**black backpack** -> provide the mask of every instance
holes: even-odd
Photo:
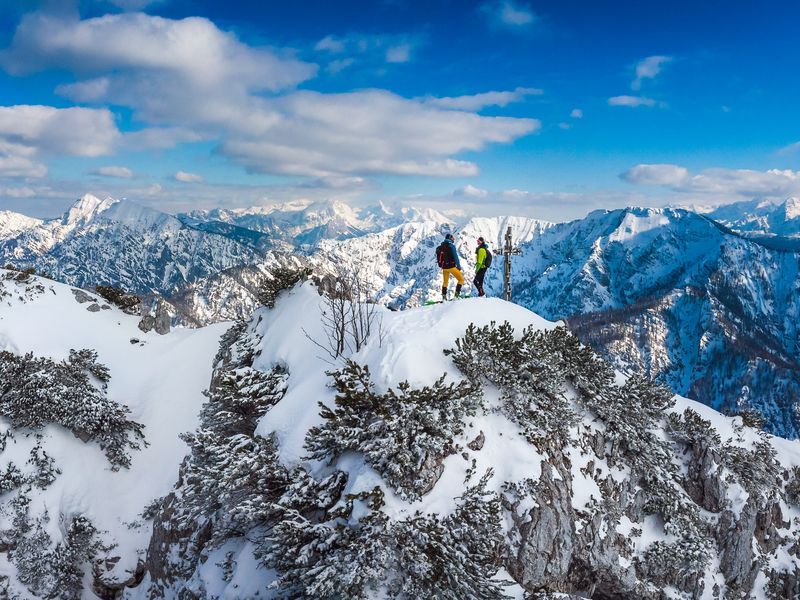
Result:
[[[443,269],[448,269],[456,266],[456,262],[453,248],[447,241],[443,241],[436,249],[436,257],[438,266]]]
[[[486,245],[483,245],[476,249],[476,257],[480,248],[484,248],[486,252],[486,257],[483,264],[485,268],[487,268],[491,266],[492,260],[492,255],[490,251]]]
[[[447,261],[447,255],[449,252],[448,248],[446,248],[446,242],[442,242],[436,249],[436,257],[437,263],[440,268],[444,268]]]

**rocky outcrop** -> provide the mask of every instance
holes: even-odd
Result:
[[[157,299],[155,308],[153,312],[142,317],[139,323],[139,329],[146,333],[152,330],[161,335],[168,334],[171,328],[172,318],[169,311],[168,305],[160,299]]]

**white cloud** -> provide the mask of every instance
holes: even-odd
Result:
[[[94,174],[106,177],[128,179],[133,178],[133,172],[128,168],[120,166],[102,166],[90,172]]]
[[[530,7],[524,4],[511,0],[501,0],[488,2],[482,5],[481,10],[490,16],[491,19],[497,24],[517,29],[524,28],[530,25],[536,21],[536,15]]]
[[[124,133],[119,146],[135,151],[170,148],[180,143],[197,142],[206,138],[191,129],[186,127],[149,127],[143,129]]]
[[[8,187],[4,188],[0,188],[0,196],[11,198],[19,199],[26,198],[30,198],[36,196],[36,191],[29,187]]]
[[[275,91],[291,87],[313,76],[317,67],[290,57],[279,56],[272,50],[250,47],[240,42],[234,35],[220,30],[209,20],[197,17],[174,20],[137,13],[118,14],[83,20],[55,16],[44,13],[33,13],[24,17],[15,33],[11,47],[0,55],[0,61],[11,74],[24,74],[52,67],[62,67],[82,74],[94,72],[115,73],[98,80],[82,81],[75,85],[62,88],[65,93],[78,99],[106,100],[110,97],[125,98],[127,89],[133,86],[133,94],[164,88],[167,81],[174,87],[188,86],[192,92],[212,91],[224,86],[235,90]]]
[[[174,178],[176,181],[184,183],[200,183],[204,181],[204,178],[200,175],[188,172],[183,171],[179,171],[175,173]]]
[[[43,164],[37,162],[25,157],[6,153],[0,148],[0,176],[7,177],[41,178],[47,174],[47,167]]]
[[[656,101],[650,98],[639,96],[622,95],[620,96],[615,96],[608,99],[608,104],[611,106],[616,106],[635,107],[644,106],[651,107],[656,105]]]
[[[466,196],[474,198],[487,198],[490,194],[489,190],[483,189],[469,184],[465,186],[454,191],[452,195],[459,196]]]
[[[327,59],[332,55],[347,56],[331,61],[326,69],[334,74],[355,63],[357,57],[359,62],[373,66],[386,63],[405,63],[411,61],[415,50],[426,42],[424,36],[403,34],[370,34],[354,33],[344,36],[328,35],[315,44],[314,49],[323,54],[322,58]]]
[[[386,62],[391,63],[402,63],[409,62],[411,58],[411,45],[408,43],[405,43],[389,47],[386,52]]]
[[[428,97],[424,99],[426,104],[442,108],[449,109],[471,111],[477,111],[489,106],[498,106],[503,107],[514,102],[519,102],[530,96],[543,95],[543,90],[536,88],[531,88],[519,87],[511,91],[493,91],[469,95],[453,97]]]
[[[630,86],[634,90],[640,90],[644,79],[654,79],[662,71],[662,66],[672,61],[672,58],[668,56],[657,55],[655,56],[650,56],[644,59],[637,64],[635,69],[636,77]]]
[[[62,155],[92,157],[109,154],[120,135],[109,110],[75,107],[62,109],[48,106],[32,105],[16,105],[12,106],[0,106],[0,175],[12,177],[43,177],[47,172],[46,166],[39,161],[43,156]]]
[[[689,173],[686,168],[671,164],[639,164],[628,170],[622,175],[623,179],[630,183],[650,185],[664,185],[672,187],[678,187],[686,181],[689,177]]]
[[[578,108],[574,108],[570,113],[570,117],[576,119],[582,119],[584,115],[583,110]]]
[[[331,35],[328,35],[322,39],[315,45],[314,49],[318,51],[324,51],[334,53],[341,53],[345,51],[346,44],[344,40]]]
[[[764,197],[784,198],[788,196],[800,194],[800,171],[771,169],[766,171],[760,171],[745,169],[709,168],[694,174],[684,167],[668,164],[652,165],[640,164],[622,174],[622,178],[630,183],[665,186],[676,192],[719,196]]]
[[[71,99],[78,102],[95,102],[103,99],[109,92],[110,81],[108,77],[101,77],[69,84],[63,84],[56,87],[56,92],[60,95]]]
[[[571,128],[571,125],[568,123],[564,122],[560,122],[559,124],[558,122],[558,127],[563,130],[567,130]]]
[[[0,139],[13,144],[33,149],[37,152],[91,157],[107,154],[111,151],[120,134],[114,122],[112,113],[105,109],[95,109],[79,107],[64,108],[36,105],[16,105],[14,106],[0,106]]]
[[[410,175],[461,176],[477,174],[478,165],[454,157],[461,152],[480,150],[492,143],[507,143],[539,129],[540,123],[534,119],[487,117],[468,112],[448,110],[381,90],[364,90],[341,95],[293,90],[295,85],[316,74],[317,67],[272,50],[249,47],[203,18],[172,20],[134,12],[76,21],[36,13],[25,17],[15,34],[11,49],[1,54],[0,61],[14,74],[50,68],[73,70],[80,81],[59,89],[70,98],[130,107],[145,129],[119,137],[110,112],[84,108],[64,110],[95,111],[95,116],[106,115],[110,133],[88,128],[75,138],[66,133],[62,145],[71,144],[70,152],[93,156],[108,152],[113,143],[130,148],[164,147],[184,141],[219,140],[218,151],[254,172],[323,177],[386,173]],[[477,103],[512,101],[501,96],[481,100]],[[514,97],[534,92],[523,88],[510,94]],[[383,36],[382,43],[401,41]]]
[[[220,151],[238,160],[252,171],[298,175],[326,176],[340,174],[371,174],[380,173],[446,176],[476,174],[477,166],[473,163],[449,158],[455,154],[483,149],[487,144],[509,142],[540,128],[538,120],[501,117],[484,117],[473,113],[443,110],[381,90],[365,90],[341,94],[324,94],[308,91],[299,92],[276,99],[271,104],[278,114],[260,129],[255,126],[248,128],[250,135],[241,134],[224,142]]]

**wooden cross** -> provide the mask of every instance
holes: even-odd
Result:
[[[512,238],[511,227],[509,226],[505,235],[505,244],[502,250],[502,253],[505,258],[504,271],[504,299],[507,301],[511,301],[512,288],[511,287],[511,255],[521,255],[522,251],[518,248],[512,246]]]

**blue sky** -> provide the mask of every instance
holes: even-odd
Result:
[[[84,192],[130,198],[171,211],[271,203],[297,199],[340,199],[357,205],[382,200],[489,214],[518,213],[556,220],[578,217],[593,209],[635,204],[711,204],[760,197],[777,200],[800,193],[799,46],[795,40],[800,7],[792,2],[525,2],[521,0],[322,2],[245,2],[114,0],[36,2],[29,0],[0,5],[0,207],[38,216],[53,216]]]

